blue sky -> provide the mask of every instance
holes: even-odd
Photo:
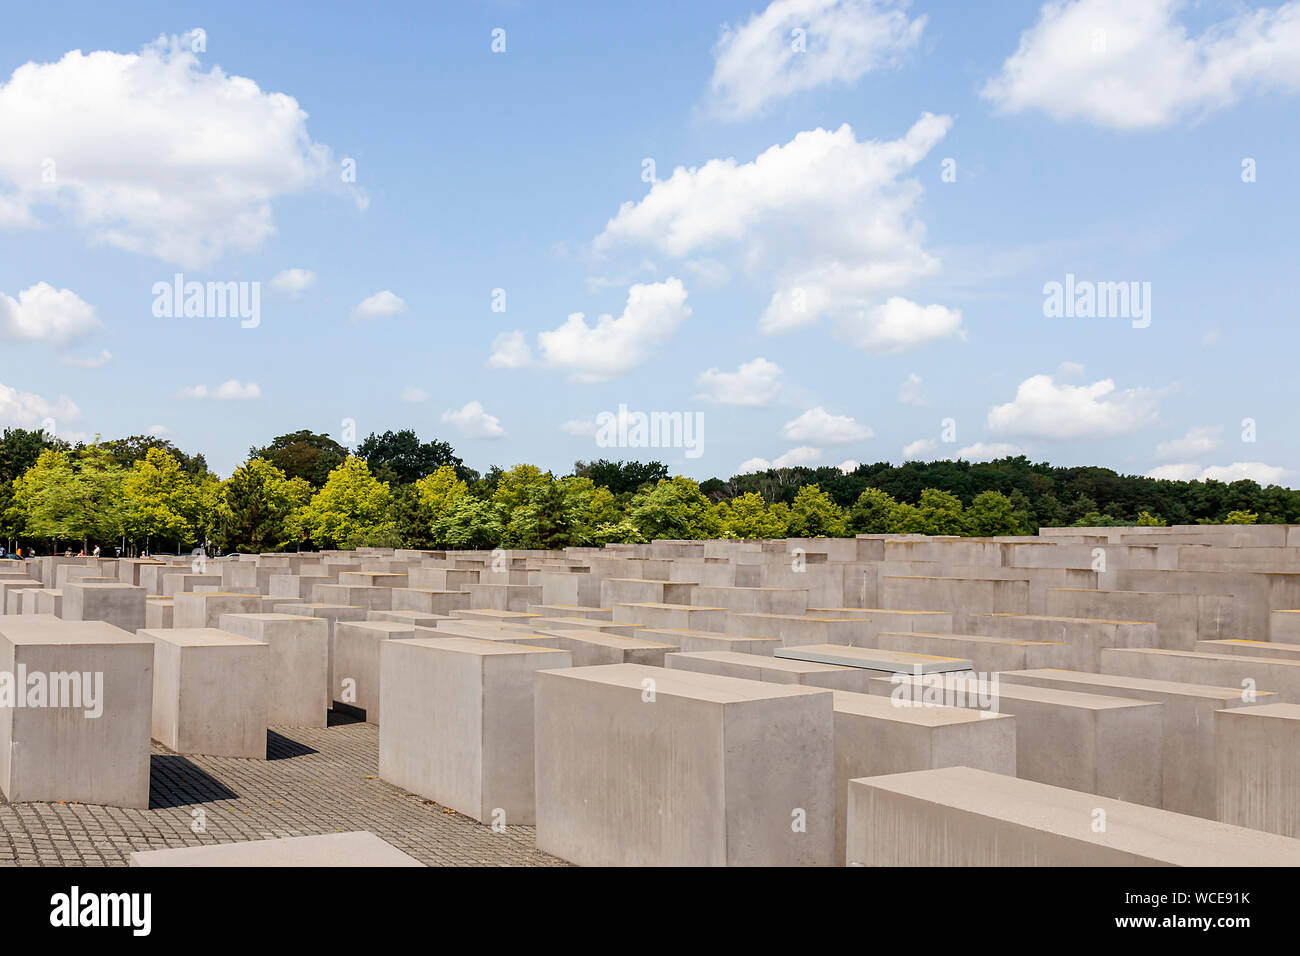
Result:
[[[344,439],[402,426],[451,441],[472,467],[527,461],[564,472],[579,458],[656,458],[697,479],[775,463],[831,464],[1024,452],[1035,459],[1178,477],[1248,477],[1294,485],[1300,476],[1294,415],[1295,220],[1300,204],[1300,3],[1252,4],[1070,0],[1066,5],[780,0],[764,3],[338,4],[47,4],[10,9],[0,40],[0,424],[34,427],[51,418],[65,438],[159,432],[227,475],[252,445],[304,426]],[[260,319],[156,316],[154,286],[178,274],[195,283],[260,283]],[[600,446],[596,418],[620,409],[701,415],[702,450]],[[1150,317],[1048,317],[1043,286],[1066,276],[1149,289]]]

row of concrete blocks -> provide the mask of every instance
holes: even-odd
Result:
[[[1019,773],[1018,729],[1056,714],[1055,748],[1062,752],[1085,740],[1099,751],[1129,751],[1129,757],[1112,756],[1090,785],[1133,789],[1143,783],[1105,780],[1105,768],[1162,766],[1162,750],[1178,738],[1160,731],[1164,708],[1160,703],[1086,694],[1053,694],[1026,683],[1012,694],[1024,719],[874,695],[728,676],[691,667],[701,656],[669,654],[666,669],[633,663],[572,668],[565,650],[474,638],[433,637],[385,642],[381,650],[380,776],[484,822],[536,823],[538,847],[580,864],[814,864],[871,862],[850,850],[857,832],[848,782],[859,777],[957,765],[975,766],[1002,776]],[[1259,855],[1236,856],[1240,843],[1214,844],[1232,833],[1223,823],[1060,787],[1093,809],[1159,821],[1165,831],[1185,834],[1181,848],[1166,851],[1164,862],[1300,862],[1300,843],[1279,835],[1239,835]],[[1300,706],[1272,704],[1231,711],[1260,738],[1252,767],[1259,768],[1283,735],[1300,727]],[[1261,784],[1237,763],[1226,763],[1218,781],[1229,793],[1248,793]],[[1217,708],[1231,704],[1227,694],[1185,689],[1180,693],[1220,724]],[[1085,737],[1068,727],[1086,710],[1092,725]],[[1113,827],[1097,838],[1103,847],[1118,847]],[[1240,799],[1223,801],[1227,812],[1238,813]],[[1029,779],[1006,786],[1049,787]],[[1058,759],[1080,762],[1087,756],[1072,752]],[[1084,834],[1093,818],[1086,816],[1077,825]],[[1161,788],[1160,770],[1148,794]],[[960,812],[947,825],[959,827]]]

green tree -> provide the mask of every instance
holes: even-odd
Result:
[[[608,488],[613,494],[618,495],[638,491],[643,485],[656,483],[669,477],[669,472],[667,466],[657,461],[645,463],[636,461],[614,462],[602,459],[589,462],[577,461],[574,467],[574,476],[590,478],[597,486]]]
[[[289,479],[266,459],[254,457],[237,469],[220,487],[216,505],[214,531],[226,549],[255,553],[281,550],[297,540],[290,526],[290,518],[311,500],[312,486],[303,478]]]
[[[1247,525],[1252,525],[1256,523],[1259,517],[1257,513],[1240,510],[1235,510],[1227,513],[1224,517],[1222,523],[1224,524]]]
[[[966,533],[966,521],[961,500],[952,493],[933,488],[926,488],[921,494],[917,507],[918,514],[925,530],[921,533],[935,535],[961,535]]]
[[[724,533],[729,536],[741,539],[768,539],[786,537],[788,514],[773,513],[759,494],[749,492],[727,501],[720,502],[716,507],[717,517]]]
[[[357,455],[366,461],[374,476],[395,486],[412,483],[444,466],[452,466],[462,478],[463,461],[455,455],[453,447],[447,442],[436,440],[422,443],[414,430],[405,429],[398,431],[386,431],[381,435],[372,433],[357,447]]]
[[[350,456],[331,472],[323,487],[311,500],[309,504],[292,515],[288,523],[290,529],[299,531],[319,546],[337,546],[362,540],[391,539],[396,533],[396,526],[391,513],[392,494],[389,485],[373,476],[364,460],[356,456]]]
[[[877,534],[888,533],[891,529],[899,503],[887,493],[877,488],[869,487],[864,489],[850,509],[849,514],[849,527],[856,534]]]
[[[96,443],[75,450],[63,451],[47,448],[28,471],[14,482],[13,506],[24,515],[24,530],[27,535],[55,540],[80,540],[84,551],[88,549],[90,540],[111,541],[123,533],[125,524],[122,487],[126,472],[113,462],[111,455]]]
[[[629,507],[628,519],[645,540],[665,539],[676,540],[715,538],[722,530],[711,503],[701,492],[696,482],[684,476],[661,480],[651,489],[643,491],[634,496]]]
[[[302,478],[318,489],[323,487],[332,472],[348,458],[348,450],[325,434],[316,434],[307,429],[275,437],[266,447],[250,449],[249,458],[264,458],[273,464],[288,478]]]
[[[453,510],[458,502],[470,494],[468,484],[457,475],[455,467],[451,465],[444,465],[414,483],[419,503],[419,514],[430,533],[445,516]]]
[[[846,518],[842,510],[818,485],[812,484],[801,487],[791,504],[787,532],[790,537],[839,537],[847,534]]]
[[[495,547],[500,543],[505,531],[500,515],[500,509],[491,502],[471,495],[466,495],[457,499],[451,507],[433,525],[433,536],[440,544],[450,548],[469,549],[483,549]]]
[[[205,502],[198,485],[171,454],[159,448],[150,448],[144,458],[136,461],[121,483],[126,535],[135,541],[143,539],[148,543],[154,537],[175,542],[178,548],[181,544],[195,541],[204,525]]]
[[[972,535],[982,537],[989,537],[1001,535],[1013,535],[1025,533],[1012,500],[1001,492],[989,490],[977,494],[965,515],[967,532]]]
[[[1157,515],[1154,515],[1144,510],[1139,513],[1136,526],[1164,526],[1167,524],[1165,520]]]

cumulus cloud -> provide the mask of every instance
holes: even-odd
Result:
[[[470,401],[458,410],[449,410],[442,413],[441,420],[457,427],[465,437],[493,439],[504,437],[505,433],[498,418],[488,413],[479,401]]]
[[[409,386],[403,389],[400,397],[402,402],[407,403],[416,404],[426,402],[430,397],[428,392],[417,387]]]
[[[1156,447],[1153,457],[1159,461],[1173,461],[1193,459],[1208,452],[1216,446],[1223,426],[1202,426],[1190,428],[1184,437],[1159,443]]]
[[[844,316],[839,326],[842,335],[855,346],[876,354],[894,354],[952,337],[964,338],[961,311],[934,304],[925,307],[896,295],[883,304],[853,316]]]
[[[19,292],[16,300],[0,292],[0,339],[21,342],[43,343],[58,348],[68,347],[102,327],[94,308],[68,289],[56,289],[47,283],[40,282]]]
[[[697,168],[677,167],[669,178],[658,180],[641,201],[624,203],[592,245],[599,255],[624,246],[649,246],[671,257],[729,257],[737,269],[771,289],[771,298],[758,323],[762,332],[777,333],[812,326],[828,316],[837,335],[866,350],[889,353],[960,334],[961,313],[936,305],[920,306],[894,294],[939,271],[940,261],[924,248],[925,230],[915,211],[924,190],[909,173],[949,131],[951,118],[926,113],[899,140],[859,142],[847,124],[834,131],[819,128],[797,134],[790,142],[770,148],[748,163],[716,158]]]
[[[291,268],[280,272],[271,279],[270,284],[273,290],[294,297],[301,295],[304,291],[315,283],[316,274],[309,270],[298,268]]]
[[[1193,35],[1179,17],[1190,5],[1180,0],[1076,0],[1065,2],[1044,3],[1037,22],[1021,35],[1019,47],[1004,63],[1000,73],[986,83],[981,92],[999,110],[1010,114],[1036,108],[1061,121],[1079,120],[1117,129],[1154,128],[1230,106],[1249,95],[1273,91],[1300,92],[1300,2],[1287,2],[1274,9],[1244,10]]]
[[[807,446],[800,446],[791,449],[774,460],[770,460],[758,457],[747,460],[738,467],[737,474],[746,474],[776,468],[776,469],[800,466],[812,466],[822,463],[825,459],[821,449]]]
[[[631,286],[622,316],[601,315],[594,326],[588,326],[584,313],[573,313],[559,328],[537,334],[537,343],[544,365],[568,371],[572,382],[595,383],[608,381],[628,372],[648,359],[656,347],[668,341],[692,311],[685,303],[687,292],[679,278],[671,277],[664,282]]]
[[[909,373],[906,379],[901,383],[898,395],[898,401],[902,404],[915,405],[919,406],[926,404],[927,400],[924,393],[922,378],[915,373]]]
[[[860,466],[860,462],[853,460],[846,460],[837,466],[841,472],[847,475],[852,473]]]
[[[594,421],[588,420],[568,420],[560,425],[560,430],[568,434],[581,437],[590,437],[596,434],[598,427]]]
[[[211,389],[206,385],[200,385],[182,388],[178,395],[181,399],[206,399],[222,401],[237,400],[251,400],[260,398],[262,393],[259,385],[253,382],[243,383],[233,379]]]
[[[874,434],[870,428],[859,424],[851,417],[831,414],[822,407],[818,406],[807,411],[783,425],[782,436],[789,441],[813,441],[828,444],[844,444],[871,438]]]
[[[1057,384],[1050,375],[1036,375],[1020,382],[1014,401],[993,407],[988,413],[987,427],[992,432],[1032,439],[1062,440],[1111,437],[1132,432],[1153,423],[1158,411],[1158,401],[1153,389],[1131,388],[1117,391],[1114,381],[1107,379],[1088,385]]]
[[[252,79],[226,74],[218,66],[205,71],[183,39],[163,37],[136,53],[69,51],[58,62],[22,64],[0,89],[0,224],[36,225],[38,207],[50,205],[63,211],[91,240],[194,268],[205,266],[228,252],[255,251],[275,232],[271,202],[281,196],[318,188],[344,190],[332,151],[311,139],[306,127],[307,114],[291,95],[262,91]]]
[[[386,317],[402,313],[407,310],[407,304],[403,299],[388,290],[382,290],[367,297],[354,308],[353,317],[370,320]]]
[[[922,460],[923,456],[927,456],[937,447],[937,443],[932,439],[919,439],[904,446],[902,452],[904,461]]]
[[[1198,464],[1184,463],[1163,465],[1148,472],[1147,477],[1158,479],[1185,481],[1199,480],[1203,481],[1212,480],[1228,483],[1240,480],[1252,480],[1263,486],[1280,483],[1289,472],[1287,469],[1258,462],[1235,462],[1229,465],[1203,467]]]
[[[916,46],[927,20],[923,15],[911,21],[904,12],[908,3],[885,0],[778,0],[737,28],[725,25],[714,51],[715,67],[710,83],[709,104],[712,113],[719,118],[737,120],[758,114],[771,101],[821,86],[852,84],[868,72],[896,66],[901,54]]]
[[[980,442],[958,449],[957,458],[972,462],[983,461],[990,461],[1010,456],[1018,456],[1026,453],[1024,448],[1008,443],[988,443]]]
[[[532,363],[531,349],[527,342],[523,331],[515,330],[500,333],[495,337],[487,364],[490,367],[512,369],[525,367]]]
[[[60,421],[80,419],[81,412],[77,405],[63,394],[53,401],[36,394],[24,392],[0,383],[0,426],[9,426],[27,429],[44,428],[49,420]]]
[[[703,390],[698,397],[724,404],[744,406],[767,406],[779,391],[782,371],[778,365],[759,356],[752,361],[741,364],[736,372],[724,372],[717,368],[710,368],[698,377],[696,384]]]

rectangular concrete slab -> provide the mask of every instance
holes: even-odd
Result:
[[[367,830],[317,835],[136,852],[130,853],[129,866],[137,867],[421,867],[422,863]]]
[[[1300,866],[1300,841],[1268,833],[966,767],[953,767],[853,780],[849,785],[848,858],[850,865],[879,866]]]
[[[536,676],[537,846],[545,851],[582,865],[645,866],[676,865],[830,865],[834,860],[833,727],[832,694],[822,690],[630,664],[540,671]]]

